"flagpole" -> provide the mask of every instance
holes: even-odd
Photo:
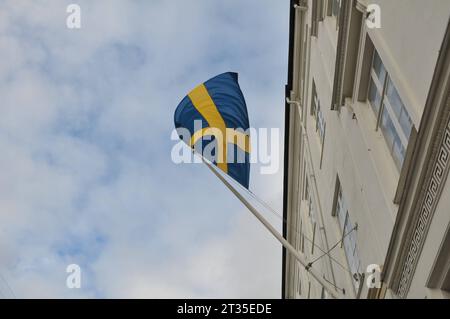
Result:
[[[203,161],[208,167],[225,185],[251,212],[272,234],[289,252],[292,255],[303,265],[312,276],[314,278],[322,285],[333,298],[340,298],[342,297],[339,292],[336,291],[335,287],[325,280],[323,277],[319,276],[315,269],[311,268],[306,261],[304,257],[264,218],[252,205],[245,197],[240,194],[228,180],[213,167],[213,165],[203,158]]]

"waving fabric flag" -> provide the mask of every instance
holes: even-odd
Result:
[[[248,133],[249,123],[247,109],[244,97],[239,86],[237,73],[228,72],[219,75],[199,85],[182,100],[175,111],[175,126],[178,131],[182,128],[190,132],[189,139],[180,135],[184,142],[213,163],[220,169],[245,187],[249,187],[250,157],[250,139]]]

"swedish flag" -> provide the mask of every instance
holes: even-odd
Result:
[[[185,142],[197,152],[201,152],[203,156],[212,162],[220,169],[248,189],[249,184],[250,162],[250,152],[249,123],[246,103],[238,82],[238,73],[227,72],[219,75],[201,84],[194,89],[180,102],[175,112],[175,125],[176,129],[185,128],[190,132],[190,140]]]

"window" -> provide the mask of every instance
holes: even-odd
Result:
[[[361,264],[357,248],[355,227],[350,220],[348,210],[340,183],[338,182],[338,186],[336,203],[335,210],[335,215],[338,219],[339,224],[342,234],[343,239],[341,244],[343,245],[348,264],[351,272],[353,276],[352,280],[353,279],[355,286],[359,286],[359,273],[361,273]]]
[[[307,299],[310,299],[311,297],[311,282],[308,282],[308,290]]]
[[[301,245],[301,241],[302,221],[300,216],[299,214],[296,221],[295,234],[295,245],[296,249],[300,249]]]
[[[332,0],[332,16],[335,16],[337,19],[339,16],[341,5],[341,0]]]
[[[308,191],[308,197],[306,198],[308,201],[308,216],[312,219],[314,219],[314,211],[313,200],[311,192]]]
[[[305,178],[304,196],[303,200],[304,199],[305,200],[309,199],[309,180],[307,176]],[[306,175],[306,170],[305,173]]]
[[[309,192],[309,197],[307,198],[308,202],[308,206],[309,210],[308,211],[308,215],[310,219],[310,224],[311,222],[313,232],[312,233],[311,254],[314,254],[315,232],[316,234],[316,223],[315,212],[312,194],[313,193]]]
[[[333,1],[335,0],[326,0],[325,10],[326,16],[332,16],[332,11]]]
[[[299,247],[298,247],[303,254],[304,252],[304,241],[303,226],[303,222],[300,218],[300,227],[298,228],[299,236]]]
[[[320,20],[320,1],[313,1],[312,4],[311,23],[311,36],[317,37],[318,35],[318,24]]]
[[[324,287],[322,285],[321,294],[321,299],[328,299],[328,295]]]
[[[323,21],[325,19],[327,12],[326,13],[327,7],[327,0],[320,0],[319,3],[319,21]]]
[[[435,261],[430,273],[426,286],[428,288],[435,289],[439,289],[446,294],[450,292],[450,267],[448,266],[448,262],[450,259],[450,229],[447,228],[447,230],[442,239],[439,250],[437,253]]]
[[[313,79],[312,86],[312,92],[311,111],[311,115],[316,118],[317,117],[317,113],[319,105],[319,103],[317,95],[315,82]]]
[[[301,252],[304,253],[304,244],[305,238],[303,233],[302,231],[301,242]]]
[[[312,90],[311,115],[314,117],[316,124],[315,122],[316,128],[316,132],[318,132],[321,144],[323,144],[325,136],[325,127],[326,125],[325,120],[323,114],[321,110],[320,102],[318,98],[317,92],[314,80],[313,79]]]
[[[298,265],[297,267],[297,292],[300,296],[302,293],[301,283],[300,274],[300,270]]]
[[[316,222],[313,222],[313,230],[312,239],[311,248],[311,252],[312,256],[314,254],[315,242],[316,226]]]
[[[413,124],[411,118],[396,89],[378,53],[374,50],[369,88],[368,100],[371,107],[377,118],[377,129],[381,129],[390,152],[398,169],[401,169],[405,158],[407,145],[411,132]]]
[[[318,37],[319,22],[323,21],[326,15],[326,10],[327,4],[324,2],[329,0],[314,0],[313,2],[312,0],[311,21],[311,36]]]
[[[339,22],[341,6],[341,0],[332,0],[331,7],[331,15],[336,18],[336,30],[340,29],[339,28]]]
[[[317,130],[321,141],[321,143],[323,143],[325,135],[325,122],[322,111],[320,109],[320,103],[318,106],[317,118],[316,127],[316,132]]]
[[[305,187],[304,198],[308,203],[308,216],[310,220],[313,232],[312,233],[311,254],[314,254],[315,232],[316,234],[316,219],[312,193],[310,189],[309,190],[310,185],[308,177],[305,177]],[[302,245],[302,252],[304,251],[304,247]]]

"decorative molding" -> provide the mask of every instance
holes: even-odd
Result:
[[[426,287],[433,289],[450,290],[450,283],[449,279],[450,271],[450,223],[449,223],[446,230],[438,252],[437,256],[434,261],[431,272],[427,280]]]
[[[333,86],[331,108],[333,110],[338,110],[345,105],[345,98],[349,98],[353,97],[353,93],[356,80],[355,79],[357,71],[357,59],[359,51],[363,20],[363,16],[360,11],[356,8],[356,0],[342,0],[340,12],[338,36]]]
[[[413,124],[411,131],[410,136],[407,147],[404,162],[400,174],[399,180],[397,186],[396,192],[394,198],[394,204],[400,204],[403,193],[407,190],[406,183],[408,171],[413,163],[412,162],[413,154],[417,139],[418,133],[417,129]]]
[[[449,21],[439,55],[416,139],[410,142],[414,145],[410,161],[407,165],[406,178],[400,196],[400,203],[385,260],[382,279],[395,296],[401,298],[407,298],[416,268],[429,231],[433,216],[447,181],[450,167],[450,19]]]
[[[351,11],[353,3],[353,0],[342,0],[341,4],[340,13],[338,36],[336,59],[335,67],[331,110],[339,110],[342,100],[343,84],[345,69],[346,58],[346,54],[348,43],[348,38],[349,32]]]
[[[432,218],[447,178],[450,165],[450,119],[448,119],[447,124],[440,140],[439,146],[435,154],[435,161],[432,169],[431,174],[428,178],[426,192],[422,195],[421,204],[419,207],[419,216],[415,224],[413,234],[403,266],[397,291],[398,297],[405,298],[408,292],[413,274],[417,265],[418,259],[425,241]],[[450,102],[450,99],[447,99],[447,106]]]
[[[417,154],[425,152],[424,165],[421,181],[419,182],[417,200],[410,215],[406,220],[406,234],[397,240],[397,245],[403,244],[406,249],[400,254],[397,269],[396,284],[392,287],[399,297],[405,298],[409,291],[414,273],[427,236],[432,219],[448,177],[450,166],[450,19],[441,49],[427,102],[419,133],[425,144],[420,141],[416,147],[421,148],[425,147],[425,151],[417,151]],[[416,170],[412,166],[409,170]]]
[[[318,27],[319,22],[318,11],[318,5],[319,7],[318,1],[313,1],[312,4],[312,8],[311,15],[312,19],[311,24],[311,36],[317,37],[318,35]]]
[[[362,13],[366,13],[367,11],[367,5],[361,2],[361,0],[357,0],[356,2],[356,6],[357,10],[358,10]]]

